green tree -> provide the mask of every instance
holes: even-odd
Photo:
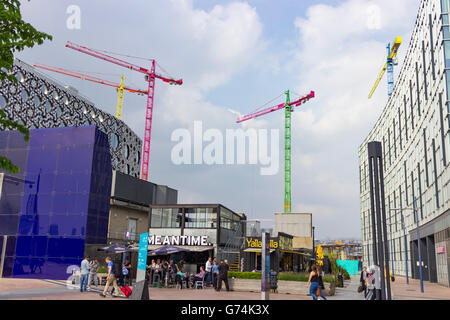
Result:
[[[17,79],[10,72],[13,66],[15,52],[21,51],[27,47],[31,48],[36,44],[41,44],[47,39],[52,41],[52,36],[42,32],[37,31],[32,25],[23,21],[20,9],[20,0],[2,0],[0,4],[0,82],[7,80],[17,83]],[[4,111],[0,109],[0,128],[3,130],[17,130],[23,134],[25,142],[29,140],[29,129],[22,125],[9,119]],[[0,155],[0,169],[16,174],[20,172],[20,168],[15,165],[6,157]]]

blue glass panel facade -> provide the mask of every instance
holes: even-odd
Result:
[[[8,235],[5,265],[2,275],[10,277],[57,279],[67,279],[72,273],[67,273],[71,265],[79,265],[83,257],[86,244],[106,244],[112,172],[108,140],[107,135],[92,126],[74,127],[31,130],[29,143],[24,142],[21,134],[14,131],[0,132],[0,154],[5,155],[22,168],[21,173],[12,177],[20,179],[19,183],[4,182],[0,202],[0,235]]]

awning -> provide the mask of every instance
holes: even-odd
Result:
[[[307,254],[302,252],[289,250],[281,250],[281,253],[288,253],[292,254],[305,255],[305,256],[309,254]]]
[[[261,253],[261,249],[259,248],[248,248],[242,251],[247,252],[252,252]],[[276,250],[274,249],[270,249],[270,253],[274,252]]]

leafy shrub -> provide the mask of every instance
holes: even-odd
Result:
[[[102,266],[98,268],[97,273],[108,273],[108,271],[106,267]]]

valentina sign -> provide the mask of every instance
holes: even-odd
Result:
[[[172,245],[195,246],[212,246],[207,240],[207,236],[195,236],[191,235],[183,236],[179,235],[173,236],[150,235],[148,241],[149,245]]]

